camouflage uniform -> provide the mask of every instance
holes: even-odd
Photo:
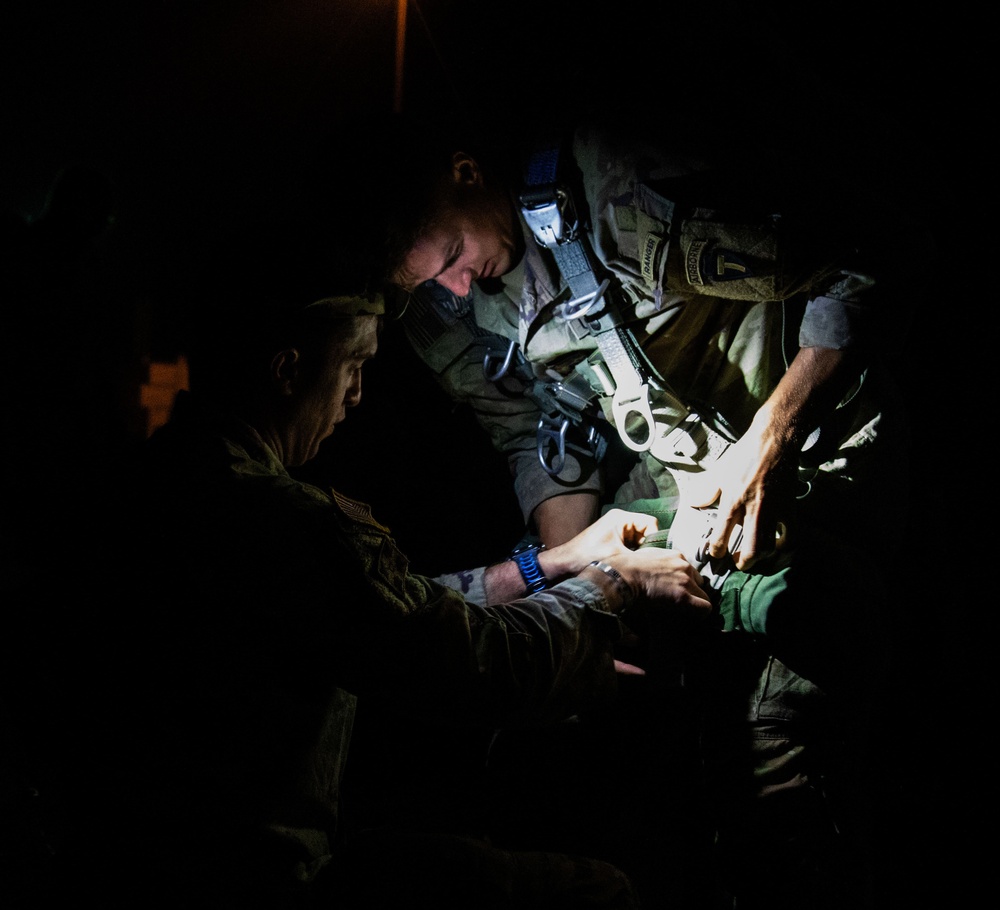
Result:
[[[441,907],[592,906],[574,891],[589,881],[593,906],[632,908],[628,880],[617,870],[596,861],[509,855],[473,838],[373,833],[355,844],[350,836],[339,860],[341,789],[359,698],[387,699],[429,720],[483,726],[560,721],[584,705],[609,700],[616,688],[612,648],[622,629],[597,584],[572,578],[530,599],[485,607],[481,568],[438,580],[413,574],[390,534],[363,503],[294,479],[251,427],[198,406],[196,397],[181,393],[171,422],[153,436],[128,490],[126,533],[135,544],[136,578],[150,588],[139,611],[131,603],[106,617],[115,634],[95,634],[96,643],[127,640],[141,648],[94,648],[94,665],[108,668],[109,689],[90,702],[111,713],[106,757],[112,770],[101,808],[116,838],[99,846],[120,872],[137,846],[142,856],[134,871],[153,890],[138,903],[156,907],[153,891],[194,886],[207,907],[212,882],[233,906],[300,906],[289,898],[315,881],[338,893],[354,880],[359,889],[344,906],[398,906],[413,889]],[[159,879],[157,857],[177,868]]]
[[[890,377],[872,366],[857,381],[814,447],[802,455],[798,566],[784,561],[729,575],[721,592],[720,617],[727,636],[696,644],[686,658],[685,683],[704,710],[703,754],[728,821],[720,835],[742,832],[744,900],[777,844],[758,826],[773,812],[772,836],[811,824],[823,831],[800,851],[800,862],[827,866],[828,883],[842,874],[831,862],[829,826],[814,821],[831,810],[825,796],[848,731],[861,726],[861,703],[875,701],[885,642],[878,618],[885,605],[871,553],[884,547],[877,518],[888,502],[894,510],[906,498],[905,434]],[[656,148],[632,141],[616,147],[607,135],[580,126],[573,135],[572,150],[596,256],[620,280],[623,317],[654,367],[678,396],[737,439],[778,383],[799,346],[845,347],[870,343],[875,316],[886,317],[870,266],[882,263],[854,255],[859,240],[832,219],[803,225],[777,218],[734,222],[690,193],[705,173],[697,159],[669,158]],[[539,502],[562,493],[590,490],[615,503],[654,511],[667,528],[681,504],[685,476],[703,465],[676,459],[662,436],[639,455],[625,482],[608,490],[601,466],[582,446],[567,449],[564,470],[554,477],[539,463],[539,399],[524,395],[532,379],[553,378],[592,393],[608,426],[613,424],[612,400],[593,373],[598,344],[577,320],[559,318],[571,295],[552,254],[538,244],[522,218],[527,253],[499,287],[476,286],[461,300],[431,281],[417,290],[403,319],[410,341],[450,395],[471,406],[496,447],[507,454],[526,523]],[[713,241],[759,266],[754,277],[711,283],[700,270],[699,252]],[[483,371],[500,363],[513,340],[525,358],[520,386],[509,376],[491,383]],[[777,807],[790,790],[807,809],[798,823]],[[763,873],[765,891],[778,883]]]

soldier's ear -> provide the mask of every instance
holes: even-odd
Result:
[[[454,153],[452,160],[452,176],[455,183],[471,185],[481,185],[483,181],[482,174],[478,164],[471,156],[464,152],[459,151]]]
[[[293,391],[300,373],[300,353],[295,347],[279,351],[272,360],[270,374],[272,380],[282,395],[290,395]]]

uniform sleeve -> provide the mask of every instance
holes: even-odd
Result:
[[[487,596],[485,586],[485,567],[448,573],[434,577],[435,582],[460,592],[467,601],[474,604],[483,605],[487,604]]]
[[[325,636],[340,668],[338,684],[359,696],[374,693],[411,706],[419,714],[494,726],[553,722],[614,694],[616,683],[612,651],[623,630],[620,620],[610,612],[601,588],[587,579],[570,579],[532,597],[487,607],[467,597],[463,583],[475,597],[485,569],[473,569],[454,588],[414,572],[385,527],[377,522],[366,505],[331,491],[332,507],[315,497],[310,505],[310,544],[297,550],[326,552],[323,575],[309,584],[327,587],[327,597],[307,599],[316,605],[307,616],[316,623],[310,637]]]
[[[602,479],[597,466],[593,459],[576,455],[567,450],[565,465],[557,478],[551,475],[541,466],[536,447],[528,451],[520,450],[508,453],[508,459],[514,479],[514,489],[526,524],[537,505],[555,496],[568,493],[591,492],[599,494],[602,490]]]
[[[820,237],[831,237],[830,249],[842,251],[839,270],[814,287],[799,331],[800,346],[820,346],[839,349],[865,347],[876,351],[897,346],[912,321],[916,300],[926,298],[926,263],[933,260],[938,252],[918,199],[900,198],[892,189],[891,182],[869,176],[824,174],[827,204],[817,211],[815,206],[810,210],[813,222],[805,228]]]
[[[799,331],[799,346],[804,347],[816,346],[841,350],[852,347],[860,341],[865,325],[865,308],[863,302],[863,294],[874,285],[874,280],[867,275],[842,273],[828,288],[808,301]]]
[[[617,687],[612,648],[623,632],[620,621],[608,611],[600,588],[585,579],[571,579],[531,597],[488,607],[472,604],[459,593],[430,579],[410,576],[411,589],[421,591],[422,606],[410,614],[400,627],[396,644],[400,655],[390,677],[399,681],[397,698],[413,702],[416,710],[447,718],[498,726],[521,726],[557,722],[589,706],[612,699]]]

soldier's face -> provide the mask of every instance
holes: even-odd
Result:
[[[396,277],[397,283],[410,290],[431,278],[459,297],[469,295],[473,281],[503,275],[516,265],[518,225],[511,203],[506,197],[480,185],[469,185],[451,193],[447,202],[439,208],[439,214],[410,249]]]
[[[374,316],[360,316],[353,320],[352,330],[349,335],[333,337],[326,346],[321,367],[316,375],[303,380],[298,387],[293,419],[289,421],[289,429],[285,443],[286,457],[284,461],[287,466],[299,466],[317,455],[322,441],[332,434],[336,425],[345,419],[347,408],[357,405],[361,399],[361,384],[362,366],[376,354],[378,339],[378,319]]]

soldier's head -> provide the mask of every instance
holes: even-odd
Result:
[[[277,225],[265,230],[240,231],[208,254],[200,276],[201,298],[189,341],[192,389],[251,424],[269,443],[286,466],[300,465],[317,455],[320,444],[361,398],[361,368],[375,354],[384,313],[383,296],[373,290],[371,273],[359,251],[319,232],[304,232]]]
[[[347,409],[360,403],[362,392],[362,368],[376,353],[383,312],[382,299],[345,295],[324,298],[298,308],[277,321],[280,330],[274,334],[268,349],[262,348],[261,368],[266,370],[258,420],[264,423],[257,431],[269,434],[272,446],[286,466],[298,466],[317,456],[321,444],[345,418]]]
[[[385,268],[387,282],[408,292],[432,279],[460,297],[467,295],[476,280],[504,275],[514,267],[523,253],[523,238],[505,166],[507,152],[499,143],[478,143],[473,130],[444,130],[425,125],[423,129],[408,128],[406,138],[395,143],[399,153],[390,175],[391,185],[387,201],[388,217]]]

